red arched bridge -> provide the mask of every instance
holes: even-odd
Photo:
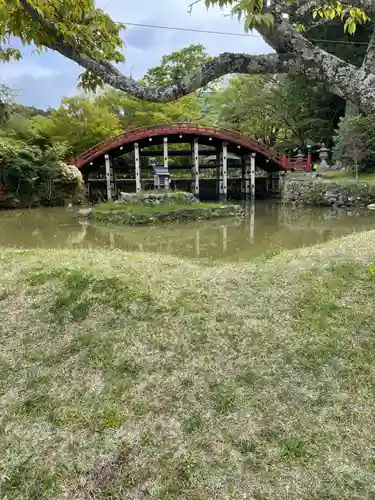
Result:
[[[140,155],[164,156],[164,167],[168,168],[169,157],[178,153],[168,149],[168,144],[187,143],[193,145],[186,153],[192,155],[193,192],[199,195],[199,157],[204,154],[216,154],[218,168],[217,172],[218,188],[221,197],[226,197],[227,183],[227,161],[231,154],[242,159],[244,185],[248,185],[247,191],[249,195],[253,185],[252,172],[256,166],[270,172],[293,170],[311,170],[311,156],[306,157],[288,158],[286,154],[281,154],[268,146],[256,140],[235,132],[216,127],[211,127],[185,122],[174,122],[147,127],[130,128],[117,137],[113,137],[94,146],[73,160],[74,164],[83,171],[86,175],[97,167],[105,165],[106,169],[108,199],[112,199],[113,182],[112,159],[128,153],[134,153],[134,163],[136,186],[138,192],[141,186]],[[161,151],[147,151],[147,147],[162,145]],[[211,149],[202,150],[199,146],[206,146]]]

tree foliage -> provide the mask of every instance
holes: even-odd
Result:
[[[42,150],[36,146],[27,144],[19,140],[6,137],[0,137],[0,206],[2,206],[4,194],[7,200],[11,197],[13,202],[31,206],[63,204],[68,200],[73,201],[81,186],[81,178],[77,176],[70,176],[65,173],[69,168],[61,161],[65,154],[65,149],[63,145],[50,146]]]
[[[294,145],[305,146],[309,143],[318,143],[324,139],[330,138],[341,114],[343,113],[343,102],[327,91],[323,85],[312,86],[304,78],[300,77],[293,79],[284,75],[277,76],[245,76],[233,78],[226,89],[217,90],[208,99],[208,110],[214,116],[213,109],[217,110],[217,123],[223,126],[233,128],[244,134],[257,137],[267,144],[282,147]]]
[[[245,30],[253,29],[262,25],[270,27],[274,24],[275,18],[275,13],[281,13],[289,6],[297,3],[292,1],[275,4],[279,8],[272,11],[264,0],[204,0],[207,7],[217,5],[222,8],[226,7],[230,7],[233,15],[237,16],[240,19],[244,18]],[[312,3],[310,10],[313,19],[321,19],[329,21],[338,19],[344,24],[344,31],[353,34],[356,30],[357,25],[367,23],[370,19],[363,8],[357,7],[342,1],[337,0],[335,1],[324,1],[319,4]],[[299,31],[305,31],[305,25],[300,23],[296,25]]]
[[[30,118],[29,123],[33,133],[45,138],[46,142],[53,143],[67,143],[67,152],[70,156],[74,156],[84,151],[95,144],[105,140],[109,137],[120,134],[122,130],[120,123],[116,116],[111,113],[107,106],[103,106],[101,102],[94,98],[79,95],[71,98],[64,98],[59,108],[51,111],[48,117],[37,116]]]
[[[335,144],[333,154],[334,160],[341,161],[344,165],[350,168],[356,167],[358,169],[375,170],[375,134],[373,122],[369,117],[363,116],[349,116],[340,121],[334,140]]]
[[[143,81],[148,85],[155,85],[159,86],[174,83],[179,81],[186,75],[196,71],[205,63],[212,59],[208,55],[203,44],[192,44],[187,47],[164,56],[163,57],[160,65],[149,69],[143,78]]]

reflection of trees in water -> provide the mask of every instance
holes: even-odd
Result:
[[[279,219],[283,227],[289,228],[294,231],[331,231],[332,236],[345,234],[353,231],[354,227],[356,230],[367,229],[375,219],[374,214],[370,210],[350,209],[321,209],[303,208],[299,209],[294,207],[282,206],[280,210],[280,215]]]
[[[7,246],[28,247],[43,247],[52,248],[58,246],[70,246],[69,242],[72,234],[72,230],[81,230],[77,220],[72,212],[60,208],[60,209],[51,209],[14,211],[0,212],[0,243]]]
[[[233,220],[229,221],[229,227],[220,220],[210,225],[205,221],[198,223],[184,225],[180,224],[171,226],[140,227],[121,229],[120,227],[117,231],[112,227],[94,225],[93,228],[96,234],[95,238],[97,243],[104,238],[108,239],[110,233],[114,234],[115,242],[115,247],[130,251],[136,250],[153,252],[166,253],[190,257],[219,257],[225,254],[228,248],[228,244],[235,245],[238,238],[231,239],[228,235],[228,230],[233,229],[245,234],[243,230],[244,220]]]

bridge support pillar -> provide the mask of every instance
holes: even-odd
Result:
[[[168,138],[166,137],[164,137],[163,142],[164,160],[164,168],[168,169],[168,165],[169,161],[168,156]]]
[[[141,186],[140,165],[140,155],[139,144],[135,142],[134,147],[134,153],[135,167],[135,171],[136,191],[137,193],[141,191]]]
[[[223,200],[227,200],[227,161],[228,157],[227,150],[227,143],[223,141],[222,150],[222,159],[221,163],[222,167],[222,198]]]
[[[227,200],[227,143],[224,141],[221,149],[218,148],[216,153],[217,163],[217,194],[220,200]]]
[[[255,153],[252,153],[251,155],[250,168],[250,191],[251,199],[254,200],[255,198],[255,166],[256,168],[255,161]]]
[[[114,196],[114,175],[113,170],[112,161],[111,157],[107,154],[105,156],[105,167],[106,175],[107,195],[107,199],[108,201],[112,201]]]
[[[193,143],[192,148],[192,192],[195,196],[199,197],[199,140],[196,138]]]
[[[251,155],[248,154],[244,156],[244,160],[245,166],[243,172],[243,176],[241,184],[242,189],[242,193],[244,194],[246,199],[252,198],[250,199],[255,200],[255,181],[256,183],[255,174],[255,153],[251,153]]]
[[[219,148],[217,148],[216,153],[216,165],[217,163],[216,172],[216,192],[218,197],[221,198],[222,194],[222,171],[221,164],[222,166],[221,157],[221,152]]]
[[[251,164],[250,155],[248,154],[244,156],[244,162],[243,177],[242,182],[243,194],[247,200],[250,196],[250,162]]]

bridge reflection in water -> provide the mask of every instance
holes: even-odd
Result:
[[[210,235],[215,230],[220,236],[216,244],[216,249],[220,251],[221,256],[226,256],[228,249],[228,241],[232,241],[229,231],[233,228],[232,221],[226,220],[226,224],[216,225],[211,226]],[[255,242],[255,202],[251,202],[245,205],[245,218],[241,221],[241,225],[248,233],[247,241],[251,244]],[[206,248],[207,225],[206,227],[195,229],[194,246],[194,256],[198,258],[202,256],[201,245],[203,239],[202,247]],[[109,248],[113,249],[118,247],[118,239],[124,231],[120,230],[115,236],[114,227],[108,233]],[[82,230],[79,237],[75,236],[72,242],[76,244],[82,242],[87,233],[88,222],[82,223]],[[168,252],[164,241],[157,246],[158,253],[164,253]],[[138,252],[148,251],[149,246],[142,243],[138,243]],[[133,233],[144,228],[132,228]],[[236,230],[239,226],[237,223]]]

